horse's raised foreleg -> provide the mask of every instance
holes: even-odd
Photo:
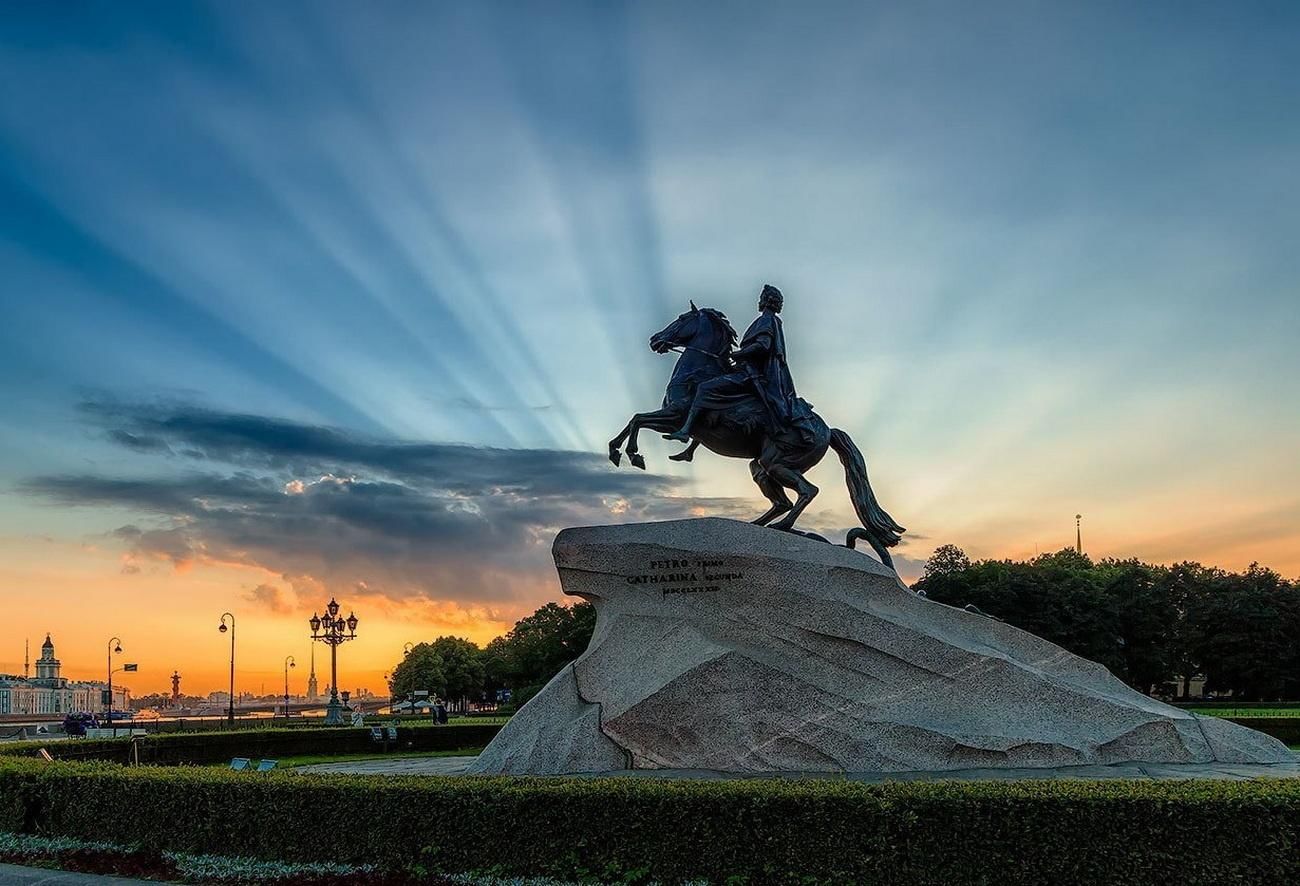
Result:
[[[616,466],[620,465],[621,459],[620,447],[633,431],[633,422],[631,419],[620,433],[614,438],[609,441],[608,458]]]
[[[674,430],[683,416],[680,410],[669,408],[664,408],[651,412],[635,414],[629,423],[629,431],[624,449],[632,465],[645,470],[645,462],[638,450],[638,433],[643,427],[656,431]]]
[[[783,464],[777,463],[765,466],[768,474],[782,485],[795,490],[797,497],[792,509],[779,521],[772,526],[777,529],[790,529],[807,506],[820,490],[800,472]]]
[[[774,518],[790,510],[793,506],[783,487],[771,477],[758,459],[754,459],[750,463],[751,474],[755,482],[765,496],[771,503],[770,509],[752,522],[757,525],[766,525]]]

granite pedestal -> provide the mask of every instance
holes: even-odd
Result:
[[[1180,710],[1135,692],[1101,666],[1008,624],[916,596],[887,568],[865,553],[749,524],[711,519],[568,529],[555,539],[554,556],[565,593],[594,602],[599,617],[590,648],[519,711],[468,770],[474,773],[548,774],[656,769],[748,773],[889,773],[995,769],[1034,769],[1123,764],[1294,764],[1295,756],[1277,740],[1242,726]]]

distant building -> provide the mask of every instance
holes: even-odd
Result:
[[[61,662],[55,657],[55,647],[48,633],[41,648],[41,656],[36,662],[36,677],[9,675],[0,675],[0,714],[60,715],[73,712],[102,712],[105,708],[101,694],[108,688],[106,683],[91,681],[74,681],[61,677]],[[113,709],[126,710],[130,702],[130,692],[127,687],[115,685],[113,689]]]

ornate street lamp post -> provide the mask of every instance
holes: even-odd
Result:
[[[331,598],[323,618],[315,613],[309,621],[313,641],[321,641],[330,647],[331,655],[331,674],[330,699],[327,705],[325,725],[340,725],[344,724],[343,705],[339,700],[337,669],[337,649],[342,643],[356,638],[357,617],[352,612],[346,620],[339,616],[340,607],[336,600]]]
[[[228,719],[229,725],[233,727],[235,723],[235,714],[234,710],[235,704],[234,685],[235,663],[235,618],[232,613],[227,612],[222,614],[219,631],[223,633],[229,631],[231,639],[229,696]],[[226,622],[228,617],[230,622],[228,629]]]
[[[290,701],[288,679],[288,670],[293,667],[297,667],[293,656],[291,655],[286,657],[285,661],[284,676],[284,711],[286,719],[289,717],[289,707]]]
[[[107,714],[110,726],[113,730],[113,735],[115,738],[115,722],[113,718],[113,703],[112,680],[113,669],[112,664],[112,656],[114,653],[121,654],[122,650],[119,638],[113,637],[108,642],[107,666],[108,676],[108,691]]]

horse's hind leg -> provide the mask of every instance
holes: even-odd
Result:
[[[794,504],[785,517],[772,526],[777,529],[790,529],[807,506],[820,490],[800,472],[786,465],[778,463],[766,466],[767,473],[782,485],[795,490],[797,497]]]
[[[757,458],[750,462],[751,474],[756,484],[771,503],[771,508],[752,522],[757,525],[766,525],[777,516],[788,511],[793,507],[783,487],[770,476]]]

